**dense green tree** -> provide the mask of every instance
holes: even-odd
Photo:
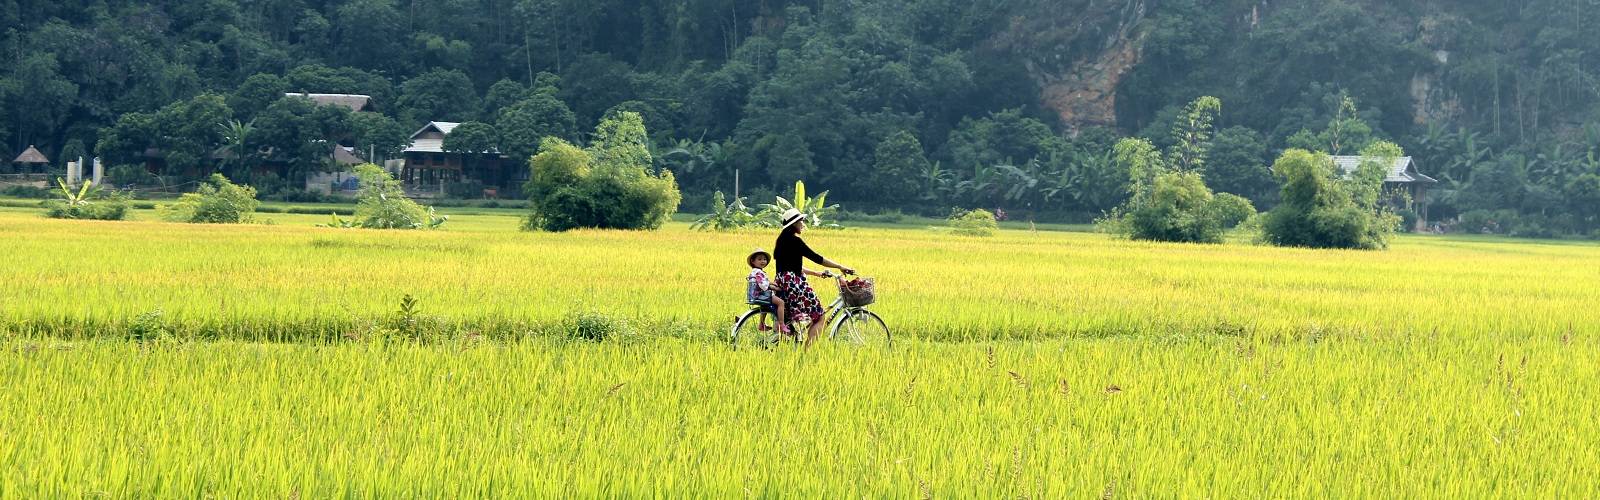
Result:
[[[403,114],[411,124],[420,124],[433,121],[463,122],[471,120],[477,116],[480,105],[472,83],[465,73],[457,70],[434,70],[407,80],[401,87],[399,106],[404,110]]]
[[[1129,173],[1129,199],[1101,220],[1102,229],[1131,239],[1176,242],[1221,243],[1223,229],[1254,213],[1248,202],[1236,196],[1216,196],[1197,171],[1175,169],[1174,156],[1196,164],[1205,164],[1204,150],[1200,149],[1200,156],[1184,157],[1196,151],[1192,146],[1188,150],[1178,149],[1165,159],[1147,139],[1130,138],[1118,142],[1114,147],[1116,161]]]
[[[632,112],[640,115],[653,136],[661,138],[674,137],[675,128],[674,121],[668,112],[648,102],[636,100],[620,102],[606,111],[605,116],[609,118],[617,117],[621,112]]]
[[[923,193],[919,186],[918,174],[926,169],[928,161],[920,143],[915,136],[906,131],[900,131],[891,135],[879,143],[874,153],[875,162],[871,183],[881,194],[879,201],[888,204],[906,203],[920,199]]]
[[[628,64],[602,54],[587,54],[568,65],[561,73],[558,97],[564,102],[568,103],[582,124],[593,124],[600,120],[607,109],[619,103],[636,97],[634,73]]]
[[[184,175],[192,172],[202,176],[210,172],[198,172],[199,168],[210,164],[214,153],[225,145],[224,126],[232,120],[233,114],[222,96],[215,94],[203,94],[192,99],[169,104],[152,114],[132,113],[123,116],[115,126],[104,134],[96,150],[115,164],[133,163],[142,159],[147,152],[153,153],[163,160],[166,167],[165,175]]]
[[[385,115],[374,113],[353,113],[349,119],[349,126],[352,136],[354,147],[363,154],[376,157],[366,159],[376,163],[382,159],[398,157],[405,148],[410,145],[410,135],[412,131],[395,120]]]
[[[254,116],[278,100],[284,97],[289,88],[289,83],[284,79],[276,75],[268,73],[258,73],[247,78],[227,96],[227,104],[237,113],[242,116]]]
[[[351,0],[338,7],[334,13],[335,28],[333,32],[334,57],[342,64],[362,68],[392,72],[406,68],[409,60],[401,50],[402,46],[398,41],[405,39],[404,18],[392,0]]]
[[[1600,226],[1600,174],[1591,173],[1580,176],[1568,182],[1565,188],[1565,193],[1573,215],[1582,221],[1585,229],[1593,230]]]
[[[458,125],[444,139],[442,146],[444,151],[471,154],[483,154],[496,151],[499,140],[498,133],[492,125],[480,122],[466,122]]]
[[[500,132],[503,153],[513,158],[530,158],[546,137],[569,139],[574,136],[576,118],[573,112],[562,102],[553,95],[545,93],[538,93],[511,106],[504,110],[496,124]]]
[[[771,145],[767,152],[767,177],[775,182],[779,182],[783,179],[794,179],[801,182],[814,174],[816,170],[816,165],[813,161],[813,154],[804,138],[795,134],[783,134],[770,138]]]
[[[1019,108],[993,113],[982,119],[963,119],[960,125],[952,132],[947,145],[948,151],[947,156],[955,165],[968,167],[993,165],[1003,163],[1019,163],[1046,156],[1051,152],[1065,145],[1059,136],[1046,124],[1036,119],[1024,116]]]
[[[1245,197],[1258,206],[1264,204],[1272,198],[1276,187],[1268,161],[1268,149],[1264,139],[1259,132],[1243,127],[1232,127],[1217,132],[1209,154],[1204,175],[1206,183],[1218,192],[1229,193]]]
[[[503,110],[529,97],[531,92],[521,83],[507,79],[501,79],[491,86],[485,95],[483,101],[484,108],[481,115],[487,119],[499,120]]]
[[[0,82],[7,89],[5,95],[9,97],[7,107],[16,121],[30,126],[21,129],[17,144],[42,142],[38,139],[49,139],[66,124],[71,108],[75,105],[79,87],[60,73],[60,66],[54,54],[44,53],[29,54],[16,63],[10,77]]]
[[[531,178],[523,188],[533,206],[526,224],[529,229],[560,231],[584,227],[638,229],[658,229],[677,208],[681,197],[671,171],[655,175],[647,171],[652,162],[643,120],[636,113],[624,112],[615,117],[603,120],[594,133],[595,140],[587,149],[581,149],[559,138],[548,138],[541,145],[540,153],[531,160]]]
[[[334,143],[330,138],[345,136],[349,132],[350,110],[341,106],[318,106],[309,99],[301,97],[285,97],[271,105],[253,120],[260,146],[272,152],[268,159],[285,165],[284,178],[298,179],[308,172],[328,168]]]
[[[1282,183],[1279,205],[1266,214],[1263,224],[1264,237],[1275,245],[1323,248],[1377,249],[1386,247],[1388,238],[1399,224],[1399,218],[1374,207],[1377,190],[1381,189],[1382,175],[1397,149],[1388,146],[1372,151],[1385,156],[1365,158],[1358,171],[1346,178],[1340,174],[1327,154],[1295,149],[1286,152],[1273,164],[1274,173]]]

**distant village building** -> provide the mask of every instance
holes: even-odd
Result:
[[[1394,209],[1412,209],[1418,215],[1415,230],[1424,230],[1428,219],[1428,205],[1427,190],[1439,181],[1420,173],[1412,156],[1396,158],[1390,167],[1384,182],[1384,191],[1387,199],[1394,200],[1399,199],[1399,203],[1391,203]],[[1361,164],[1363,156],[1334,156],[1333,161],[1342,174],[1348,176],[1355,172]],[[1405,196],[1393,196],[1398,194]]]
[[[511,166],[504,155],[494,152],[486,154],[470,154],[445,151],[443,145],[446,136],[460,124],[455,122],[430,122],[411,135],[411,145],[404,150],[404,160],[399,177],[408,188],[419,194],[432,194],[468,197],[497,197],[505,193],[514,193],[527,178],[527,174]]]
[[[30,145],[27,149],[12,161],[16,168],[18,173],[23,174],[48,173],[49,161],[35,146]]]
[[[311,100],[318,105],[335,105],[348,108],[351,112],[371,111],[370,105],[371,97],[367,95],[353,94],[296,93],[285,93],[289,97],[303,97]]]

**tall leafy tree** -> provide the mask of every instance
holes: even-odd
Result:
[[[887,203],[903,203],[920,199],[924,193],[919,188],[920,180],[918,176],[928,168],[928,161],[920,143],[915,136],[907,131],[898,131],[880,142],[874,152],[875,162],[872,183],[881,194],[881,201]]]
[[[1197,99],[1184,108],[1173,127],[1172,133],[1175,143],[1168,153],[1168,159],[1172,168],[1181,171],[1203,172],[1206,158],[1212,144],[1215,120],[1221,111],[1221,101],[1214,97],[1207,96]]]
[[[464,122],[475,118],[480,108],[480,104],[472,83],[465,73],[458,70],[434,70],[409,79],[402,85],[399,104],[408,120],[411,124],[420,124],[432,121]]]
[[[70,111],[76,102],[79,87],[60,73],[60,66],[54,54],[44,53],[28,54],[17,63],[10,77],[0,82],[7,87],[8,105],[16,123],[30,125],[19,130],[17,144],[49,141],[53,141],[56,133],[66,124]]]
[[[553,95],[545,93],[538,93],[504,110],[496,124],[501,134],[503,153],[513,158],[522,159],[531,157],[545,138],[551,137],[569,139],[573,137],[576,126],[575,114],[562,102]]]
[[[1259,132],[1243,127],[1231,127],[1217,132],[1210,151],[1203,174],[1207,184],[1219,192],[1232,193],[1249,199],[1259,207],[1271,199],[1276,187],[1268,162],[1268,150],[1265,140]]]
[[[395,120],[385,115],[374,113],[353,113],[348,120],[354,147],[363,154],[373,156],[369,161],[376,162],[382,159],[395,158],[410,144],[410,130]]]

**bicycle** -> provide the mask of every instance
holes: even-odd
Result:
[[[830,340],[841,341],[862,346],[892,347],[892,333],[880,316],[866,308],[870,303],[855,305],[847,304],[843,292],[825,309],[824,324],[829,325],[827,336]],[[771,348],[786,340],[797,343],[803,340],[806,330],[801,324],[792,320],[788,322],[792,335],[784,339],[778,331],[774,306],[770,302],[754,301],[749,303],[751,309],[735,319],[730,334],[730,342],[734,349],[745,347]],[[825,276],[834,278],[841,291],[845,285],[844,277],[825,272]],[[771,330],[761,330],[762,325],[770,325]]]

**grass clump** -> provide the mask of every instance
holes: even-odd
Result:
[[[437,229],[447,221],[448,217],[436,213],[433,207],[424,207],[406,197],[402,183],[395,179],[380,167],[372,164],[363,164],[355,168],[360,184],[357,205],[353,219],[346,220],[334,215],[327,227],[377,229]]]
[[[998,230],[998,223],[994,214],[984,209],[976,209],[968,211],[959,211],[951,216],[948,222],[954,233],[967,236],[989,237],[995,235]]]

